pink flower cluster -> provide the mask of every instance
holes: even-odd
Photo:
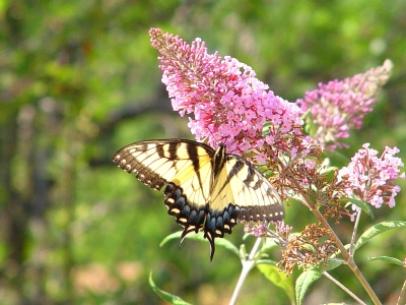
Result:
[[[290,103],[275,95],[266,84],[258,80],[252,68],[231,57],[222,57],[216,53],[210,55],[203,40],[195,39],[190,45],[175,35],[165,33],[159,29],[153,27],[150,31],[151,45],[159,51],[160,68],[163,73],[162,81],[166,86],[174,109],[182,115],[189,115],[189,127],[198,140],[207,140],[209,144],[216,147],[221,143],[225,144],[229,152],[241,154],[254,149],[260,150],[266,144],[272,147],[274,156],[280,153],[293,153],[298,150],[297,137],[301,135],[302,122],[300,109],[294,104]],[[262,133],[265,122],[270,124],[265,138]]]
[[[369,148],[369,144],[364,144],[360,150],[353,156],[348,166],[341,169],[338,174],[339,180],[344,181],[347,186],[345,191],[348,196],[355,197],[369,203],[374,207],[379,208],[384,204],[394,208],[395,204],[394,198],[400,190],[399,186],[395,184],[395,179],[400,178],[405,178],[405,173],[401,172],[403,165],[401,159],[395,156],[400,150],[394,146],[394,148],[386,147],[383,153],[379,156],[376,150]]]
[[[363,73],[341,80],[334,80],[327,83],[320,83],[316,89],[307,92],[303,98],[296,101],[304,112],[309,111],[313,121],[317,127],[316,134],[312,135],[318,143],[323,147],[332,150],[339,144],[337,140],[349,137],[349,133],[351,129],[362,127],[362,122],[366,114],[371,111],[376,101],[375,96],[378,90],[389,78],[392,67],[392,63],[387,59],[383,65],[369,70]]]

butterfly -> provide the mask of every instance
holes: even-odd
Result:
[[[149,140],[141,141],[130,144],[121,149],[114,155],[113,162],[122,169],[134,175],[147,186],[157,190],[163,189],[164,195],[164,202],[170,215],[174,216],[183,229],[181,241],[191,232],[204,231],[204,238],[208,240],[210,245],[210,259],[212,260],[215,250],[214,238],[223,237],[225,233],[231,233],[233,227],[238,223],[279,221],[283,219],[284,212],[279,195],[272,185],[250,162],[239,156],[226,153],[225,145],[220,145],[216,150],[206,144],[190,140],[177,139]]]

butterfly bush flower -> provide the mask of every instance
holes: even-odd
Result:
[[[269,223],[265,222],[260,222],[256,223],[252,222],[248,222],[244,227],[244,232],[248,234],[252,235],[256,237],[263,237],[268,235],[268,229]]]
[[[353,197],[355,196],[379,209],[382,205],[386,205],[392,208],[395,206],[395,197],[400,190],[399,186],[394,183],[397,178],[405,178],[405,174],[402,170],[403,166],[401,159],[395,156],[400,150],[394,146],[394,148],[386,147],[383,153],[379,156],[376,150],[369,148],[369,143],[363,145],[361,149],[353,156],[348,166],[341,169],[338,174],[338,179],[347,182],[345,191],[347,195]]]
[[[348,137],[351,129],[357,129],[361,127],[364,118],[367,113],[372,111],[373,107],[376,102],[375,97],[380,87],[385,84],[389,77],[393,65],[388,59],[381,66],[342,80],[334,80],[327,83],[320,83],[316,89],[306,92],[304,98],[296,100],[304,112],[309,112],[316,127],[314,138],[321,146],[332,151],[338,146],[343,146],[336,141]]]
[[[174,110],[189,117],[189,127],[198,140],[207,140],[209,144],[215,147],[221,143],[225,144],[230,153],[242,154],[253,149],[260,150],[268,143],[267,157],[272,155],[276,157],[280,153],[294,153],[299,150],[300,143],[296,139],[301,136],[301,111],[295,104],[287,102],[272,92],[267,85],[257,79],[255,73],[252,68],[231,57],[222,57],[217,53],[209,54],[204,42],[198,38],[189,44],[177,36],[164,32],[154,27],[150,31],[151,45],[159,51],[160,68],[163,73],[162,81],[166,85]],[[262,133],[264,123],[271,124],[265,137]]]
[[[303,231],[297,234],[291,234],[282,249],[282,258],[279,264],[280,264],[287,273],[292,273],[296,266],[300,268],[305,269],[321,264],[325,264],[330,257],[337,251],[337,247],[331,238],[330,233],[328,229],[317,224],[308,224],[303,230]]]

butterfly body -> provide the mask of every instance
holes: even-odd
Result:
[[[210,257],[214,255],[214,241],[216,237],[223,237],[225,233],[231,233],[233,226],[240,222],[281,221],[283,217],[283,210],[279,196],[268,180],[257,171],[251,163],[240,157],[226,153],[225,147],[221,144],[216,151],[206,144],[184,139],[167,139],[165,140],[153,140],[137,142],[126,146],[116,153],[113,160],[119,167],[130,173],[135,174],[138,179],[149,187],[159,190],[163,188],[165,197],[164,202],[169,212],[184,229],[182,239],[189,233],[203,231],[205,237],[210,243],[211,250]]]

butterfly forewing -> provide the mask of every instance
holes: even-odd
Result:
[[[181,187],[190,204],[198,206],[205,205],[209,195],[211,168],[211,159],[214,152],[209,146],[192,141],[175,139],[169,139],[165,140],[154,140],[137,142],[126,146],[117,152],[112,160],[120,167],[130,173],[135,174],[138,179],[145,184],[151,187],[160,190],[165,184],[172,183]]]
[[[213,182],[212,187],[210,194],[210,208],[217,211],[221,211],[230,204],[234,204],[235,198],[231,188],[230,182],[231,176],[227,170],[224,166],[219,172],[217,176]]]

